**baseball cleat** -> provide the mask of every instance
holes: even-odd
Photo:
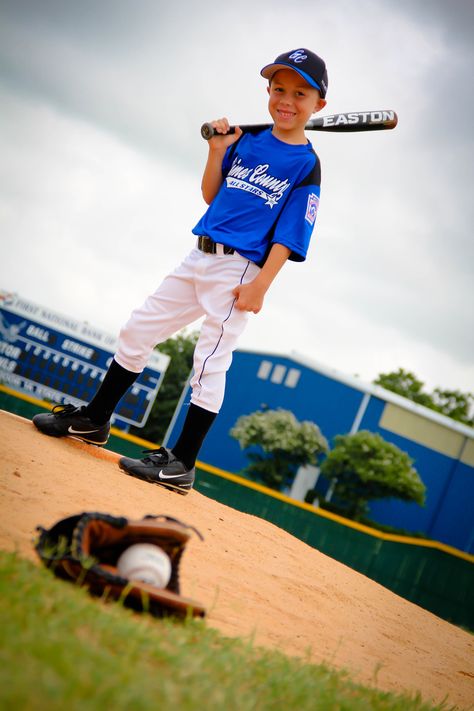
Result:
[[[145,450],[146,457],[142,459],[133,459],[124,457],[119,460],[119,465],[122,470],[130,475],[146,481],[164,486],[185,496],[192,489],[195,478],[195,468],[187,470],[182,462],[174,456],[170,449],[162,448],[155,450]]]
[[[71,437],[89,443],[97,445],[105,445],[108,441],[110,429],[110,422],[100,425],[93,423],[91,419],[84,413],[85,407],[77,408],[70,404],[65,405],[58,405],[53,408],[52,412],[48,413],[37,414],[33,418],[33,423],[41,432],[50,436],[59,437]]]

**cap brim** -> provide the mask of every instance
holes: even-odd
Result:
[[[307,74],[301,70],[298,69],[293,65],[281,63],[274,63],[267,65],[261,70],[260,74],[266,79],[270,80],[276,72],[282,69],[290,69],[294,71],[300,75],[309,85],[316,89],[321,90],[320,86]]]

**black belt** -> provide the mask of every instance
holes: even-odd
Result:
[[[214,242],[210,237],[206,236],[198,236],[197,244],[197,248],[201,251],[205,253],[213,254],[222,253],[225,255],[230,255],[235,253],[235,250],[232,248],[222,244]]]

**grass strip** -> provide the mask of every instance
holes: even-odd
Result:
[[[136,614],[118,604],[91,598],[84,590],[55,578],[50,572],[12,553],[0,552],[0,626],[2,641],[0,652],[0,708],[18,711],[101,711],[105,709],[143,711],[161,709],[179,711],[454,711],[454,707],[444,704],[433,706],[422,701],[420,697],[390,694],[354,683],[347,673],[287,657],[281,653],[255,648],[250,640],[229,639],[209,628],[205,621],[189,619],[183,622]]]

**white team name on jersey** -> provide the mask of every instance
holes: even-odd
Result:
[[[288,179],[282,180],[276,178],[268,173],[269,164],[261,164],[253,168],[246,167],[242,165],[240,157],[236,157],[233,162],[226,179],[227,186],[233,188],[238,188],[257,195],[265,199],[267,204],[271,207],[281,198],[284,193],[290,186]]]

